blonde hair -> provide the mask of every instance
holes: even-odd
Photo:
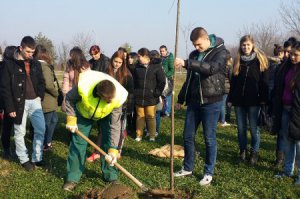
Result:
[[[268,60],[266,56],[262,51],[257,48],[256,48],[253,37],[249,35],[244,35],[240,40],[240,44],[236,59],[235,59],[233,71],[233,73],[236,77],[239,74],[240,70],[240,63],[241,55],[245,54],[242,51],[241,47],[244,42],[249,41],[253,44],[253,52],[255,52],[259,62],[260,72],[262,72],[268,69]]]

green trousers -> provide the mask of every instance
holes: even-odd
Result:
[[[69,148],[69,152],[67,160],[67,182],[73,182],[78,183],[82,174],[84,170],[84,166],[86,159],[86,154],[87,142],[75,133],[72,135],[72,139]],[[111,113],[109,115],[102,119],[98,121],[98,123],[101,129],[102,134],[101,149],[107,153],[111,143],[110,136],[111,131],[110,127],[111,119]],[[101,156],[101,164],[102,176],[104,180],[108,182],[113,181],[118,179],[118,170],[114,167],[110,166],[105,160],[104,156]],[[77,120],[78,130],[88,137],[94,122],[94,120],[86,119],[82,117],[78,112],[77,115]]]

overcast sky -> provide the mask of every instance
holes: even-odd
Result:
[[[40,32],[53,41],[54,45],[58,45],[62,42],[70,44],[75,35],[80,33],[89,34],[96,44],[100,45],[101,49],[109,56],[121,45],[127,42],[132,46],[135,52],[142,47],[146,47],[150,49],[158,49],[161,44],[167,45],[170,51],[174,51],[175,43],[175,33],[177,0],[84,0],[53,0],[49,1],[41,0],[4,0],[1,2],[0,35],[0,44],[4,42],[8,45],[18,45],[23,36],[28,35],[35,36]],[[209,33],[213,33],[221,37],[225,40],[225,44],[236,44],[239,40],[237,33],[245,26],[257,23],[261,23],[278,20],[280,16],[279,14],[280,0],[205,0],[181,0],[180,25],[184,28],[192,25],[193,28],[199,26],[206,28]],[[182,32],[180,32],[179,53],[180,56],[185,56],[185,45]],[[189,45],[190,50],[194,49]]]

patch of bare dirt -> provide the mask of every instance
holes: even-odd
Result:
[[[84,199],[134,199],[134,193],[131,188],[121,184],[111,184],[111,185],[104,189],[92,189],[87,191],[81,198]]]

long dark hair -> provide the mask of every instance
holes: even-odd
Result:
[[[119,58],[122,59],[122,63],[121,67],[117,70],[116,74],[116,78],[120,84],[121,83],[123,86],[126,81],[126,78],[130,73],[127,68],[126,63],[126,61],[124,51],[120,50],[117,50],[112,56],[110,60],[110,64],[108,68],[108,74],[113,77],[115,76],[114,73],[114,71],[113,62],[115,58]]]
[[[51,65],[52,64],[53,64],[52,60],[46,48],[42,45],[37,45],[34,53],[33,57],[38,60],[42,60],[46,62]]]
[[[78,84],[79,76],[80,72],[81,74],[82,70],[84,70],[90,67],[90,65],[88,61],[87,61],[83,52],[79,47],[75,47],[71,49],[70,54],[71,60],[70,58],[69,63],[70,67],[74,70],[74,77],[76,85]]]
[[[3,56],[3,60],[9,60],[13,59],[15,51],[19,48],[16,46],[7,46],[4,51]]]

